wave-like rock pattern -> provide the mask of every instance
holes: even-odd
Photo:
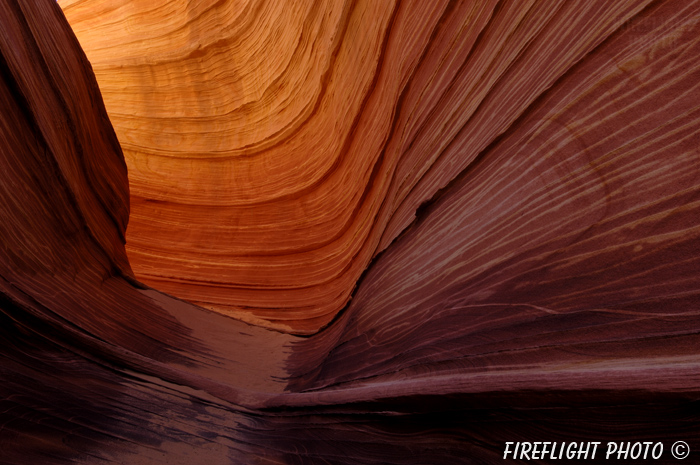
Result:
[[[312,333],[329,322],[348,301],[357,280],[370,261],[412,221],[417,207],[450,181],[511,126],[535,100],[650,2],[593,1],[580,6],[574,2],[293,2],[199,2],[193,7],[180,2],[68,1],[61,3],[93,66],[111,118],[123,148],[130,173],[132,209],[126,251],[138,279],[183,299],[254,322],[297,333]]]
[[[684,440],[697,452],[700,390],[700,211],[700,1],[350,2],[139,2],[68,0],[61,4],[91,62],[84,55],[59,6],[53,1],[7,0],[0,3],[0,334],[0,463],[235,463],[390,464],[501,463],[505,441],[664,441],[666,461],[674,440]],[[212,311],[172,297],[162,291],[217,310]]]

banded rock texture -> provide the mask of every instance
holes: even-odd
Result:
[[[257,323],[296,333],[312,333],[330,321],[347,303],[357,279],[377,252],[385,248],[413,219],[416,208],[468,166],[549,87],[646,6],[647,2],[507,2],[485,1],[449,2],[200,2],[66,1],[61,3],[92,64],[129,167],[132,211],[127,237],[127,252],[136,276],[145,283],[189,301]]]
[[[505,441],[664,441],[666,462],[674,440],[686,440],[697,458],[700,390],[700,241],[700,63],[700,1],[291,2],[65,1],[0,1],[0,215],[0,354],[0,463],[262,463],[406,464],[500,463]]]

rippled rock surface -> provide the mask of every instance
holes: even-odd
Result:
[[[7,0],[0,5],[0,463],[309,464],[502,463],[505,441],[663,441],[667,461],[673,441],[686,440],[697,456],[700,383],[700,1],[255,2],[231,1]]]

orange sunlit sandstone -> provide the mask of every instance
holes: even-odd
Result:
[[[544,0],[271,2],[128,0],[12,0],[0,1],[0,382],[0,462],[4,464],[449,464],[504,463],[505,444],[627,441],[663,444],[662,462],[671,462],[673,441],[686,440],[693,455],[700,449],[697,408],[700,392],[700,0],[601,1]]]
[[[381,227],[375,220],[396,158],[383,155],[399,88],[416,66],[420,48],[424,47],[441,9],[439,4],[410,15],[388,2],[343,3],[339,2],[196,2],[138,2],[66,1],[61,4],[92,64],[129,168],[132,212],[127,237],[127,255],[138,278],[159,289],[210,308],[281,329],[302,332],[314,331],[329,321],[348,300],[352,287],[374,252]],[[391,22],[396,35],[391,41],[387,30]],[[417,47],[406,47],[407,40],[416,42]]]
[[[496,1],[442,2],[301,2],[65,1],[61,4],[94,69],[109,114],[124,151],[130,177],[131,211],[126,250],[137,278],[165,292],[239,318],[283,330],[302,333],[315,332],[347,304],[357,279],[375,254],[392,241],[413,218],[414,209],[451,180],[508,128],[547,89],[649,2],[513,2],[498,6]],[[615,72],[635,64],[610,63]]]

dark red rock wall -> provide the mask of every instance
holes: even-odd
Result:
[[[396,107],[392,127],[415,134],[395,158],[377,214],[376,246],[350,301],[322,331],[303,338],[249,325],[176,299],[139,283],[133,276],[123,247],[130,206],[126,167],[90,68],[59,7],[52,1],[7,0],[0,9],[0,463],[208,463],[377,463],[500,463],[505,441],[664,441],[666,464],[674,440],[686,440],[697,458],[700,411],[699,299],[700,285],[700,153],[699,4],[693,1],[533,3],[531,10],[505,2],[490,6],[473,37],[459,30],[463,4],[448,5],[432,36],[431,48],[458,38],[465,40],[451,67],[429,51]],[[417,99],[441,78],[443,94]]]
[[[168,293],[225,314],[292,333],[310,335],[328,323],[347,303],[358,278],[371,260],[411,222],[416,208],[465,168],[547,89],[650,2],[484,1],[446,2],[244,2],[237,3],[203,0],[187,7],[172,2],[81,0],[65,0],[60,3],[92,63],[129,168],[132,213],[127,234],[127,252],[137,278]]]
[[[470,372],[499,371],[515,363],[527,365],[538,385],[546,382],[546,373],[560,366],[582,375],[575,386],[613,381],[600,371],[642,363],[647,370],[659,369],[652,385],[673,390],[678,379],[670,376],[676,369],[688,375],[696,369],[685,363],[695,353],[700,259],[700,212],[697,200],[700,189],[700,70],[694,57],[700,52],[699,29],[692,18],[699,10],[681,10],[672,2],[652,8],[601,44],[536,99],[524,114],[421,210],[415,223],[370,267],[349,307],[334,326],[310,343],[314,347],[325,338],[333,348],[312,363],[319,372],[314,388],[401,372],[432,377],[432,363],[462,376]],[[641,40],[637,28],[646,23],[651,25],[643,38],[657,34],[656,40]],[[618,380],[619,387],[640,382],[628,377]],[[568,382],[566,376],[558,376],[551,387]],[[480,378],[478,390],[494,388]]]

